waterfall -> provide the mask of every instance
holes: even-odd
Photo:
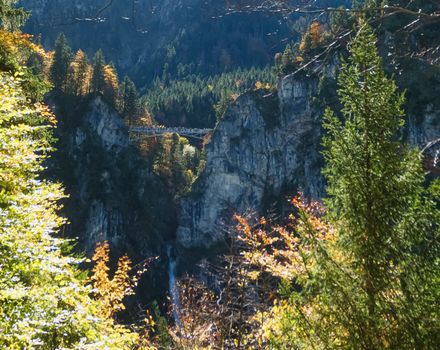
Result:
[[[172,253],[173,246],[167,244],[166,248],[166,252],[168,260],[168,270],[169,292],[171,300],[172,313],[172,317],[176,325],[180,325],[179,311],[180,305],[180,298],[178,289],[176,285],[176,261]]]

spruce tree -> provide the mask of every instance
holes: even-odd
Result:
[[[342,105],[342,123],[331,110],[326,112],[325,126],[329,133],[324,142],[327,165],[325,171],[328,182],[327,190],[329,197],[326,202],[329,213],[328,218],[339,234],[339,248],[351,255],[350,267],[355,274],[358,290],[355,296],[359,305],[358,314],[353,314],[353,320],[359,319],[359,331],[352,331],[365,349],[398,348],[431,348],[434,344],[421,329],[435,321],[432,305],[426,304],[430,297],[416,292],[422,286],[432,290],[431,277],[437,273],[430,268],[429,250],[419,251],[432,236],[435,222],[433,202],[423,200],[423,187],[424,177],[418,152],[403,145],[399,134],[404,123],[403,112],[404,94],[398,92],[394,81],[386,76],[376,46],[376,40],[370,26],[363,24],[350,48],[351,57],[349,64],[344,64],[339,80],[339,94]]]
[[[93,59],[93,70],[91,88],[92,86],[92,92],[96,94],[97,93],[103,93],[105,88],[105,67],[106,65],[104,56],[101,50],[98,50],[95,55]]]
[[[342,108],[340,116],[330,110],[326,111],[324,124],[327,134],[324,140],[326,166],[324,171],[328,182],[324,224],[301,208],[298,228],[299,244],[293,256],[297,262],[296,281],[302,290],[290,292],[288,300],[277,312],[281,315],[274,324],[271,335],[274,346],[281,349],[436,349],[440,341],[439,324],[439,236],[438,185],[434,184],[428,191],[424,190],[424,177],[419,152],[403,144],[400,137],[404,112],[402,108],[404,97],[398,90],[393,80],[386,76],[378,53],[374,34],[368,25],[361,23],[360,28],[349,48],[350,60],[342,65],[338,90]]]
[[[135,85],[131,79],[125,76],[122,86],[122,114],[124,118],[128,119],[132,122],[139,116],[139,112],[140,108],[139,103],[139,95]]]
[[[72,52],[64,33],[60,33],[56,41],[54,53],[53,60],[50,70],[50,76],[53,84],[56,89],[63,90],[68,75],[69,69],[70,64],[72,60]]]

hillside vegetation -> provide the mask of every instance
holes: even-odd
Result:
[[[437,350],[440,343],[440,182],[438,118],[439,103],[435,93],[440,85],[439,61],[440,6],[433,1],[354,1],[349,9],[315,9],[329,2],[289,1],[226,1],[211,8],[211,2],[179,1],[169,18],[170,2],[132,1],[132,17],[137,6],[150,10],[140,16],[161,13],[166,25],[179,10],[191,14],[179,34],[170,28],[171,39],[164,54],[140,52],[140,65],[130,68],[131,61],[116,63],[130,72],[141,72],[146,61],[154,63],[136,83],[146,87],[143,97],[130,77],[119,78],[117,69],[98,47],[91,60],[82,48],[71,49],[68,37],[59,31],[52,51],[46,51],[33,36],[20,31],[31,14],[17,6],[17,0],[0,0],[0,349],[218,350]],[[237,147],[248,133],[277,160],[257,169],[267,174],[287,164],[313,161],[301,142],[307,143],[321,154],[324,198],[309,198],[298,188],[282,182],[281,188],[294,188],[297,194],[264,217],[255,207],[244,213],[233,212],[234,195],[221,203],[234,225],[218,227],[211,234],[223,239],[216,245],[185,246],[174,237],[182,198],[189,194],[194,201],[199,196],[194,183],[212,180],[211,173],[222,172],[213,188],[255,200],[257,193],[241,193],[243,182],[261,182],[241,159],[256,165],[265,156],[250,146]],[[74,22],[106,23],[88,50],[107,44],[114,50],[122,49],[103,39],[116,20],[131,21],[136,33],[135,42],[149,30],[138,26],[157,22],[147,16],[142,23],[127,17],[119,1],[108,19],[100,16],[112,7],[112,1],[90,18],[84,16],[97,6],[94,1],[87,5],[69,4],[82,13]],[[169,133],[129,138],[129,127],[155,124],[215,129],[200,142]],[[267,65],[273,56],[262,36],[278,28],[281,36],[288,23],[294,27],[304,23],[304,33],[292,35],[293,43],[283,44],[273,67]],[[424,137],[434,137],[422,151],[407,142],[406,133],[419,136],[417,112],[424,118]],[[212,219],[218,207],[198,203],[187,221],[196,221],[203,214]],[[220,32],[217,21],[200,32],[199,13],[227,17]],[[276,149],[275,137],[281,138],[283,148],[301,131],[303,137],[295,154]],[[47,14],[59,13],[63,22],[73,15],[63,0],[57,0]],[[240,153],[241,178],[231,164],[232,152]],[[207,156],[217,151],[217,167],[208,168]],[[294,119],[294,129],[283,130],[282,119]],[[227,122],[231,123],[226,135],[215,133]],[[304,106],[305,113],[298,113],[289,99]],[[89,223],[96,232],[87,238],[84,229]],[[198,44],[204,47],[192,57]],[[307,172],[299,175],[312,182]],[[231,142],[228,150],[218,146]],[[400,42],[389,46],[392,37]],[[114,222],[118,229],[104,226]]]

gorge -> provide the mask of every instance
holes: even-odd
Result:
[[[74,252],[91,259],[102,242],[109,242],[108,275],[117,280],[121,257],[128,256],[135,269],[143,270],[133,284],[136,291],[115,314],[116,321],[143,323],[150,315],[156,331],[161,327],[172,329],[161,340],[165,344],[185,338],[183,330],[195,312],[206,312],[204,301],[218,314],[228,308],[214,295],[228,284],[220,273],[209,275],[207,265],[224,264],[229,268],[229,280],[236,278],[235,263],[241,267],[246,253],[238,252],[231,263],[225,256],[240,227],[233,215],[245,217],[250,226],[264,232],[267,223],[259,217],[271,218],[273,225],[285,225],[302,207],[292,208],[291,199],[299,193],[311,200],[320,201],[327,196],[323,139],[329,131],[323,123],[323,116],[330,107],[338,117],[348,113],[343,105],[338,78],[347,70],[355,24],[354,17],[365,10],[339,10],[338,6],[351,6],[351,1],[314,1],[316,8],[331,7],[332,11],[318,11],[305,1],[289,1],[290,6],[303,6],[300,11],[263,11],[251,1],[152,0],[110,1],[23,0],[18,3],[33,13],[24,30],[36,36],[48,53],[47,62],[28,59],[29,69],[50,77],[53,87],[43,98],[56,117],[54,152],[43,164],[42,179],[61,183],[67,197],[60,200],[63,224],[60,236],[75,241]],[[402,116],[405,123],[392,140],[402,142],[402,155],[410,144],[415,158],[423,160],[426,187],[438,178],[440,150],[440,68],[438,55],[440,23],[430,17],[428,25],[412,27],[412,16],[397,13],[372,21],[384,75],[391,77],[405,97]],[[283,286],[280,276],[272,276],[263,282],[272,288],[271,293],[261,296],[253,281],[239,284],[241,302],[259,303],[266,298],[269,306],[282,292],[291,293],[302,289],[295,279]],[[56,86],[53,70],[59,52],[68,58],[62,83]],[[97,258],[79,264],[95,273]],[[193,300],[181,293],[188,290],[194,292]],[[208,288],[198,294],[199,283]],[[235,349],[232,340],[224,349]],[[381,71],[377,66],[367,73]],[[269,251],[278,249],[277,242]]]

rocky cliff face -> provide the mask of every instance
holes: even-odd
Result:
[[[230,224],[233,212],[243,214],[250,210],[259,215],[265,210],[267,198],[276,198],[288,193],[293,194],[299,189],[310,197],[319,198],[323,196],[325,183],[321,173],[323,162],[320,152],[320,141],[322,136],[321,121],[324,106],[335,100],[335,77],[337,69],[336,64],[329,64],[319,75],[291,74],[281,79],[276,93],[266,94],[255,92],[250,92],[239,97],[228,109],[224,117],[215,130],[210,143],[206,146],[207,162],[205,170],[194,185],[192,194],[182,201],[182,211],[177,236],[178,242],[185,247],[209,247],[221,241],[224,236],[224,228]],[[405,138],[414,145],[422,146],[429,141],[440,137],[440,106],[434,93],[428,94],[421,89],[422,81],[426,78],[426,68],[413,61],[415,71],[409,74],[418,74],[417,79],[410,76],[398,78],[399,85],[404,89],[408,89],[407,119]],[[429,76],[432,92],[440,88],[440,71],[437,67]]]
[[[276,92],[266,95],[262,92],[256,91],[242,95],[229,107],[222,121],[215,130],[210,143],[206,146],[207,158],[206,168],[194,187],[192,195],[183,201],[182,206],[183,213],[177,235],[178,241],[185,247],[204,245],[208,247],[222,238],[221,226],[229,224],[231,214],[235,212],[243,213],[250,209],[260,213],[263,208],[265,199],[269,196],[279,197],[286,190],[300,189],[311,196],[318,197],[323,195],[324,184],[320,171],[322,160],[319,151],[321,132],[320,108],[313,105],[312,100],[318,89],[318,79],[289,75],[282,79]]]
[[[124,252],[128,252],[134,259],[147,256],[153,252],[159,250],[162,243],[173,236],[175,228],[174,204],[165,187],[151,171],[147,162],[140,157],[136,148],[129,143],[128,131],[118,113],[99,97],[78,102],[76,107],[69,104],[68,97],[64,95],[62,105],[56,102],[60,97],[54,98],[52,102],[60,122],[57,132],[59,143],[51,168],[54,176],[63,182],[70,197],[66,200],[64,212],[70,222],[66,229],[66,235],[79,237],[81,246],[90,254],[98,241],[108,240],[113,246]]]

